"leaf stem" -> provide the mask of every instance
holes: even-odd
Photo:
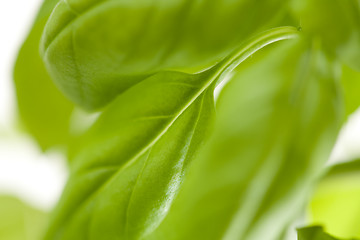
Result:
[[[244,61],[253,54],[264,47],[272,43],[288,39],[294,39],[299,36],[299,32],[296,27],[280,27],[271,29],[261,33],[253,37],[246,41],[238,48],[220,62],[211,69],[216,69],[216,85],[222,84],[223,87],[228,81],[230,79],[225,77],[235,69],[238,65]]]

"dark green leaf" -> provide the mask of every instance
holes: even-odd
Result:
[[[340,176],[342,176],[350,174],[355,174],[360,172],[360,160],[352,160],[354,161],[342,162],[344,163],[339,163],[330,167],[329,170],[324,178],[324,179],[328,179]]]
[[[56,0],[47,0],[44,3],[34,23],[32,30],[21,48],[15,65],[14,74],[19,114],[22,122],[27,130],[37,141],[43,150],[56,145],[64,144],[68,139],[69,125],[70,117],[73,107],[71,103],[65,98],[55,86],[49,76],[40,57],[39,50],[39,44],[41,35],[46,22],[53,8],[58,1]]]
[[[319,226],[312,226],[314,227],[309,227],[298,229],[298,240],[342,240],[338,238],[336,238],[324,232],[323,228]],[[346,239],[341,239],[344,240]],[[347,239],[350,240],[352,239]],[[355,240],[354,238],[353,240]]]

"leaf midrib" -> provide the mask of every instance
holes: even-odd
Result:
[[[187,146],[187,150],[185,154],[184,155],[182,164],[181,168],[179,172],[183,173],[184,171],[184,166],[185,162],[188,157],[190,149],[191,144],[192,146],[194,135],[198,126],[199,121],[201,117],[201,113],[203,109],[203,105],[205,100],[206,94],[205,92],[204,95],[202,93],[202,97],[197,116],[195,123],[193,125],[191,136],[188,144],[186,144]],[[133,194],[134,188],[132,192],[131,194],[129,202],[127,206],[126,214],[125,231],[128,232],[128,226],[129,206],[130,206],[133,195]],[[144,164],[144,166],[138,177],[134,186],[135,189],[135,187],[137,183],[139,178],[141,177],[143,170],[145,167],[147,163],[148,159],[146,159],[146,161]],[[151,152],[151,148],[149,151]]]
[[[75,207],[77,209],[74,211],[70,211],[63,217],[64,219],[79,212],[85,205],[93,199],[105,188],[112,183],[115,179],[122,171],[130,166],[144,154],[153,146],[154,146],[173,124],[192,104],[207,88],[208,85],[211,85],[212,81],[208,81],[211,82],[207,84],[202,88],[200,90],[181,110],[178,114],[176,114],[174,118],[155,138],[142,148],[139,152],[123,165],[120,167],[115,166],[110,168],[110,169],[114,168],[118,168],[110,177],[99,186],[96,190],[86,197]],[[87,170],[85,174],[89,173]],[[109,168],[109,166],[106,167]]]
[[[65,218],[75,213],[76,212],[85,204],[95,197],[96,197],[98,193],[112,182],[120,172],[130,166],[160,140],[160,139],[183,113],[213,84],[216,84],[216,80],[225,77],[223,73],[229,73],[229,67],[232,70],[238,65],[258,50],[274,42],[290,38],[289,35],[290,33],[294,34],[294,28],[290,27],[285,27],[271,30],[261,34],[256,38],[242,45],[243,47],[238,50],[210,69],[194,75],[198,77],[207,77],[210,72],[209,80],[205,82],[204,86],[201,88],[194,95],[181,109],[175,116],[173,120],[152,140],[146,145],[133,157],[123,165],[108,179],[96,190],[87,197],[79,204],[76,211],[69,211]],[[284,30],[283,33],[278,36],[276,33],[282,32],[278,30]],[[295,34],[292,38],[297,37]]]

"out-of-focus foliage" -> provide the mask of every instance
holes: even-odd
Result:
[[[332,234],[348,238],[353,237],[360,238],[360,175],[360,160],[357,160],[342,164],[336,165],[327,173],[319,184],[311,201],[310,207],[311,221],[317,224],[321,224]]]
[[[299,229],[298,230],[298,240],[356,240],[354,239],[343,239],[336,238],[324,232],[323,228],[319,226],[313,226],[315,227],[310,227]]]
[[[342,72],[342,76],[341,80],[345,99],[346,110],[346,114],[349,115],[359,108],[360,104],[360,72],[357,71],[350,68],[346,66],[343,66]]]
[[[179,239],[284,240],[287,228],[305,207],[308,195],[330,154],[342,123],[359,105],[359,2],[355,0],[172,0],[61,0],[54,8],[42,35],[41,54],[46,67],[59,89],[76,104],[84,108],[99,111],[100,116],[91,128],[70,144],[72,162],[69,181],[51,219],[45,239],[127,239],[166,240]],[[271,43],[298,35],[294,27],[302,27],[300,39],[270,46],[267,50],[256,51]],[[71,106],[61,114],[59,121],[67,124]],[[220,95],[215,108],[213,94],[215,86]],[[54,109],[43,108],[43,113],[52,117]],[[295,26],[272,29],[263,33],[274,26]],[[300,230],[300,237],[311,236]],[[63,135],[67,134],[67,126],[63,125]],[[32,112],[31,104],[25,108]],[[308,233],[320,231],[315,228]],[[60,104],[69,104],[63,99]],[[319,234],[325,239],[330,236]]]
[[[29,35],[21,48],[15,65],[14,74],[14,79],[15,83],[19,114],[21,122],[29,133],[34,137],[42,149],[45,150],[55,145],[62,145],[67,143],[69,131],[70,117],[73,107],[72,103],[65,98],[55,86],[49,76],[39,53],[39,42],[46,22],[51,12],[58,0],[48,0],[45,1],[38,14]]]
[[[326,50],[336,56],[348,65],[359,71],[360,71],[360,2],[357,0],[293,0],[293,10],[299,18],[300,23],[303,29],[314,38],[321,38]]]
[[[0,239],[5,240],[40,240],[46,226],[48,218],[47,214],[41,211],[35,209],[25,204],[19,200],[13,197],[4,196],[0,196]]]

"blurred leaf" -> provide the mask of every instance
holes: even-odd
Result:
[[[360,107],[360,72],[351,69],[351,68],[345,66],[343,67],[342,76],[342,84],[345,98],[346,110],[347,115],[351,114],[352,113]]]
[[[343,119],[342,100],[338,90],[338,80],[333,70],[335,63],[327,58],[316,43],[310,44],[303,40],[296,43],[284,43],[263,55],[255,55],[252,59],[241,65],[220,97],[218,104],[218,121],[216,125],[216,132],[198,160],[192,165],[182,187],[167,216],[159,227],[148,239],[206,239],[281,240],[285,230],[304,207],[307,194],[322,166],[329,156]]]
[[[320,37],[322,40],[327,51],[331,52],[341,59],[348,65],[357,70],[360,71],[360,2],[357,0],[294,0],[294,8],[298,15],[303,30],[314,37]]]
[[[323,228],[319,226],[312,226],[314,227],[309,227],[298,229],[298,240],[341,240],[338,238],[336,238],[324,232]],[[350,240],[352,239],[347,239]],[[345,240],[344,238],[343,240]],[[354,238],[353,240],[355,240]]]
[[[60,92],[55,86],[49,76],[40,57],[39,50],[39,44],[41,35],[46,22],[53,8],[58,1],[56,0],[46,0],[39,12],[32,29],[29,35],[21,48],[15,65],[14,74],[14,78],[16,89],[18,107],[20,118],[26,129],[37,141],[43,150],[45,150],[52,146],[66,143],[68,136],[69,121],[73,106]]]
[[[224,78],[225,74],[257,50],[273,42],[297,36],[297,29],[288,27],[269,30],[245,43],[216,66],[206,71],[196,74],[166,71],[155,74],[121,94],[106,108],[93,126],[79,141],[78,151],[73,161],[71,176],[56,211],[46,239],[86,239],[88,235],[93,239],[141,239],[156,229],[166,215],[187,171],[188,166],[205,140],[210,129],[214,108],[213,90],[216,83]]]
[[[360,238],[360,175],[360,160],[348,162],[333,166],[330,170],[324,177],[318,186],[311,201],[310,206],[311,222],[325,226],[328,232],[332,234],[349,238],[354,237]]]
[[[167,70],[194,73],[205,70],[214,65],[230,53],[242,41],[257,32],[277,26],[284,13],[288,0],[262,0],[260,5],[259,1],[245,0],[231,1],[217,0],[199,1],[189,0],[143,0],[139,1],[125,0],[110,1],[82,0],[63,0],[55,9],[46,27],[42,41],[42,52],[47,67],[60,89],[76,103],[86,108],[91,109],[102,107],[116,96],[135,84],[160,71]]]
[[[48,217],[44,212],[40,211],[28,206],[19,200],[13,197],[4,196],[0,196],[0,239],[5,240],[39,240],[45,229],[47,222]]]

